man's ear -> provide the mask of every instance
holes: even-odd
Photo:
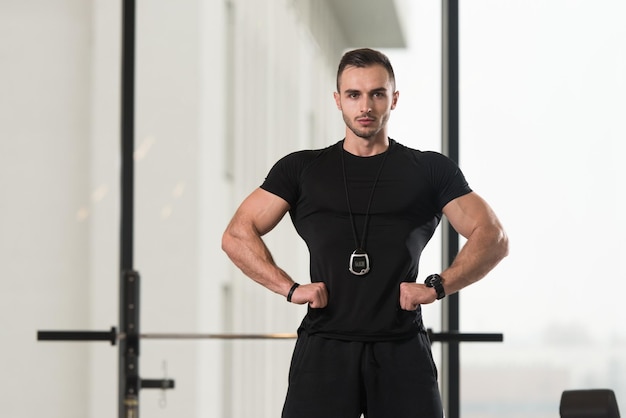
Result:
[[[392,99],[391,109],[395,109],[399,96],[399,91],[395,91],[393,94]]]
[[[333,94],[336,104],[336,105],[339,110],[342,110],[340,96],[340,94],[336,92],[333,93]]]

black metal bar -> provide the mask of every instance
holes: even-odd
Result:
[[[467,333],[451,332],[433,333],[429,328],[428,332],[429,338],[431,342],[444,342],[448,343],[455,342],[502,342],[504,338],[502,333]]]
[[[170,379],[141,379],[141,389],[175,389],[175,381]]]
[[[142,339],[165,340],[190,340],[211,339],[234,340],[281,340],[296,339],[298,334],[292,333],[272,333],[260,334],[242,333],[238,334],[232,333],[153,333],[143,333],[138,336]],[[120,338],[125,338],[125,335],[120,335]]]
[[[117,332],[115,327],[112,327],[110,331],[52,331],[54,330],[46,331],[38,331],[37,336],[37,341],[109,341],[111,345],[115,345],[117,340]]]
[[[458,31],[458,0],[443,0],[442,5],[442,132],[442,152],[458,164],[459,161],[459,54]],[[443,379],[444,402],[447,418],[460,418],[460,360],[459,341],[452,340],[443,346],[444,380]],[[458,332],[460,328],[459,319],[459,294],[455,293],[444,299],[443,308],[443,330],[451,333]],[[444,269],[451,265],[458,252],[459,246],[459,235],[445,220],[443,227],[443,252],[442,263]]]
[[[38,331],[38,341],[109,341],[114,346],[117,340],[138,339],[183,340],[216,339],[236,340],[234,339],[251,340],[266,339],[277,340],[297,339],[297,334],[293,333],[245,334],[221,334],[217,333],[213,334],[199,333],[149,333],[145,334],[133,332],[130,336],[123,333],[118,334],[115,327],[112,327],[110,331]],[[503,342],[503,333],[470,333],[448,332],[437,333],[432,331],[432,329],[427,329],[429,339],[433,342],[448,342],[452,341],[465,342]]]
[[[139,331],[139,276],[133,270],[133,238],[134,182],[134,114],[135,68],[135,0],[123,0],[122,15],[122,65],[121,84],[121,212],[120,235],[120,266],[119,329],[128,336],[119,343],[118,409],[120,418],[137,418],[139,409],[138,394],[140,387],[138,373],[139,339],[135,337]]]
[[[120,261],[121,271],[132,270],[133,266],[133,231],[134,175],[134,75],[135,33],[135,0],[124,0],[123,4],[122,67],[121,122],[121,157],[122,161],[121,172],[121,256]]]
[[[141,380],[139,376],[139,357],[140,353],[139,344],[139,318],[140,286],[139,274],[134,271],[126,271],[122,273],[123,279],[123,289],[121,302],[123,309],[123,327],[120,331],[126,337],[120,340],[120,351],[122,351],[120,358],[120,383],[122,386],[119,391],[123,393],[120,408],[121,418],[137,418],[139,406],[139,392],[141,388]]]

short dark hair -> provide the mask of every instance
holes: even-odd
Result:
[[[368,48],[362,48],[349,51],[344,54],[341,59],[338,67],[336,84],[337,82],[337,92],[339,92],[339,81],[342,74],[346,67],[351,66],[359,68],[363,68],[375,65],[382,65],[387,71],[395,91],[395,75],[390,61],[386,55],[378,51]]]

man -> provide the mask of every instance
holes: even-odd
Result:
[[[357,418],[363,414],[368,418],[439,418],[443,415],[435,368],[427,335],[422,322],[420,305],[434,302],[484,277],[508,253],[508,240],[499,220],[484,200],[470,189],[462,173],[452,161],[438,153],[413,150],[389,138],[387,123],[399,97],[391,64],[385,55],[370,49],[358,49],[345,54],[339,64],[335,100],[346,124],[345,138],[330,147],[292,153],[276,163],[261,186],[243,201],[224,233],[222,247],[234,263],[249,277],[292,303],[308,305],[308,311],[300,327],[289,374],[289,386],[282,418]],[[298,233],[309,247],[311,283],[299,284],[275,263],[261,237],[276,226],[288,211]],[[451,266],[440,273],[417,280],[420,254],[437,227],[442,215],[446,215],[454,229],[468,239]]]

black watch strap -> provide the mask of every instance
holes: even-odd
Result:
[[[443,285],[443,281],[442,277],[438,274],[432,274],[427,277],[424,283],[427,287],[431,287],[434,288],[437,294],[437,298],[438,300],[442,299],[446,296],[445,291]]]

